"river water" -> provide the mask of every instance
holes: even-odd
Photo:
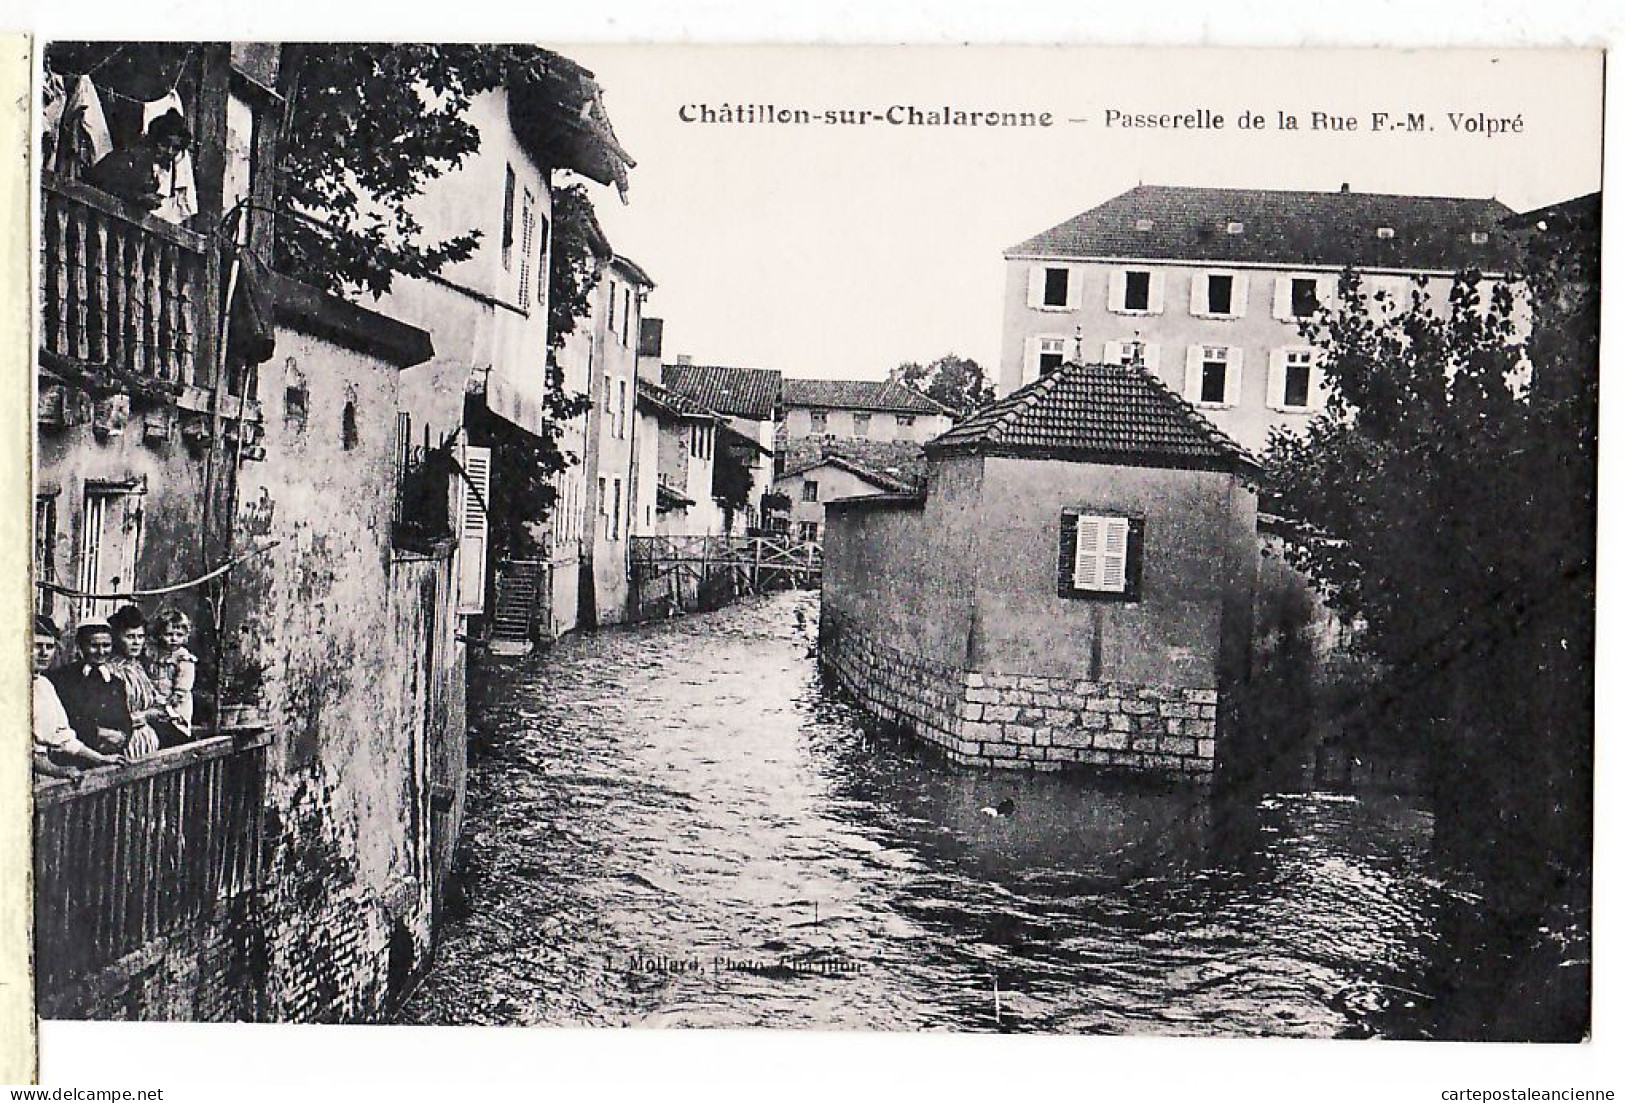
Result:
[[[466,902],[443,928],[435,965],[398,1014],[401,1022],[444,1024],[659,1025],[1293,1036],[1434,1036],[1464,948],[1450,944],[1475,896],[1430,863],[1431,817],[1416,798],[1374,791],[1328,792],[1305,770],[1276,791],[1239,799],[1190,788],[961,771],[909,741],[867,731],[857,710],[822,680],[814,658],[817,594],[785,593],[654,625],[570,636],[546,652],[483,670],[470,711],[476,749],[465,829]]]

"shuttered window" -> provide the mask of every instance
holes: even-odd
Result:
[[[459,548],[459,614],[475,615],[484,613],[488,546],[489,541],[487,508],[490,492],[490,448],[466,446],[463,451],[462,503]]]
[[[521,309],[529,310],[531,304],[532,280],[532,253],[535,241],[536,228],[535,199],[529,188],[523,191],[520,226],[520,264],[518,298],[518,304]]]
[[[1141,563],[1144,531],[1142,519],[1118,515],[1095,514],[1069,510],[1062,513],[1057,579],[1059,596],[1067,598],[1093,598],[1109,600],[1136,601],[1140,599]]]
[[[86,593],[122,593],[135,589],[135,572],[143,525],[144,484],[134,483],[91,483],[87,485],[81,522],[77,588]],[[79,600],[78,619],[106,618],[125,600],[84,598]]]

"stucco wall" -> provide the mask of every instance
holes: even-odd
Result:
[[[868,411],[870,418],[868,429],[861,439],[884,441],[902,440],[924,442],[946,431],[951,425],[951,419],[944,415],[920,413],[913,415],[913,425],[900,425],[896,413],[887,411]],[[841,438],[858,438],[853,416],[859,411],[844,409],[820,408],[826,417],[826,425],[821,429],[814,429],[811,416],[814,407],[787,407],[784,422],[789,439],[829,436]]]
[[[1307,412],[1270,409],[1267,392],[1271,349],[1305,347],[1296,322],[1276,319],[1274,301],[1277,278],[1316,275],[1335,289],[1337,274],[1335,270],[1133,262],[1071,262],[1018,259],[1006,261],[1006,283],[998,394],[1006,395],[1032,378],[1023,374],[1026,339],[1037,336],[1065,338],[1065,359],[1075,359],[1074,339],[1081,329],[1083,362],[1102,361],[1107,342],[1139,339],[1157,347],[1155,369],[1162,380],[1177,393],[1184,393],[1187,347],[1197,344],[1215,344],[1242,348],[1242,377],[1234,406],[1205,408],[1203,412],[1221,429],[1249,449],[1262,449],[1272,425],[1297,430],[1310,420]],[[1192,279],[1211,270],[1247,274],[1248,284],[1245,309],[1240,317],[1219,319],[1194,316],[1190,309]],[[1162,311],[1154,314],[1116,313],[1108,307],[1112,273],[1131,267],[1160,273],[1163,281]],[[1082,284],[1070,308],[1037,308],[1028,305],[1029,272],[1035,267],[1067,267]],[[1368,278],[1368,292],[1381,286],[1409,301],[1411,277],[1396,273],[1374,273]],[[1436,308],[1448,302],[1449,275],[1434,275],[1425,293]]]
[[[1218,685],[1222,603],[1231,577],[1225,558],[1233,526],[1232,477],[1223,473],[1070,463],[1065,461],[989,458],[981,523],[997,553],[982,557],[976,594],[979,614],[974,657],[977,669],[1090,678],[1096,680],[1212,687]],[[1131,603],[1059,597],[1056,584],[1061,512],[1068,508],[1145,517],[1141,601]]]

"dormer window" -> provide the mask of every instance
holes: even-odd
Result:
[[[1394,228],[1389,226],[1379,226],[1376,231],[1377,238],[1383,240],[1389,240],[1394,238],[1395,234]]]
[[[1239,221],[1232,221],[1227,223],[1226,228],[1226,233],[1232,235],[1238,235],[1244,232],[1244,223]]]
[[[1136,219],[1135,226],[1135,230],[1139,232],[1148,232],[1153,229],[1154,221],[1148,218]]]
[[[1486,231],[1472,231],[1470,235],[1470,240],[1473,245],[1483,245],[1488,243],[1489,235]]]

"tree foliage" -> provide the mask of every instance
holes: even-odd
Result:
[[[1325,410],[1300,434],[1273,432],[1264,460],[1272,506],[1302,526],[1287,552],[1344,618],[1367,623],[1366,640],[1410,714],[1397,720],[1424,741],[1431,760],[1442,833],[1483,852],[1519,843],[1523,850],[1578,856],[1588,827],[1591,631],[1594,588],[1596,389],[1595,241],[1582,232],[1535,250],[1518,285],[1465,272],[1451,284],[1447,304],[1432,304],[1425,283],[1400,296],[1368,292],[1357,274],[1343,274],[1337,303],[1304,323],[1303,335],[1321,351],[1328,390]]]
[[[986,379],[984,371],[976,361],[949,353],[925,365],[914,362],[903,363],[898,370],[898,378],[904,383],[946,406],[958,415],[963,416],[991,403],[995,398],[993,385]]]

